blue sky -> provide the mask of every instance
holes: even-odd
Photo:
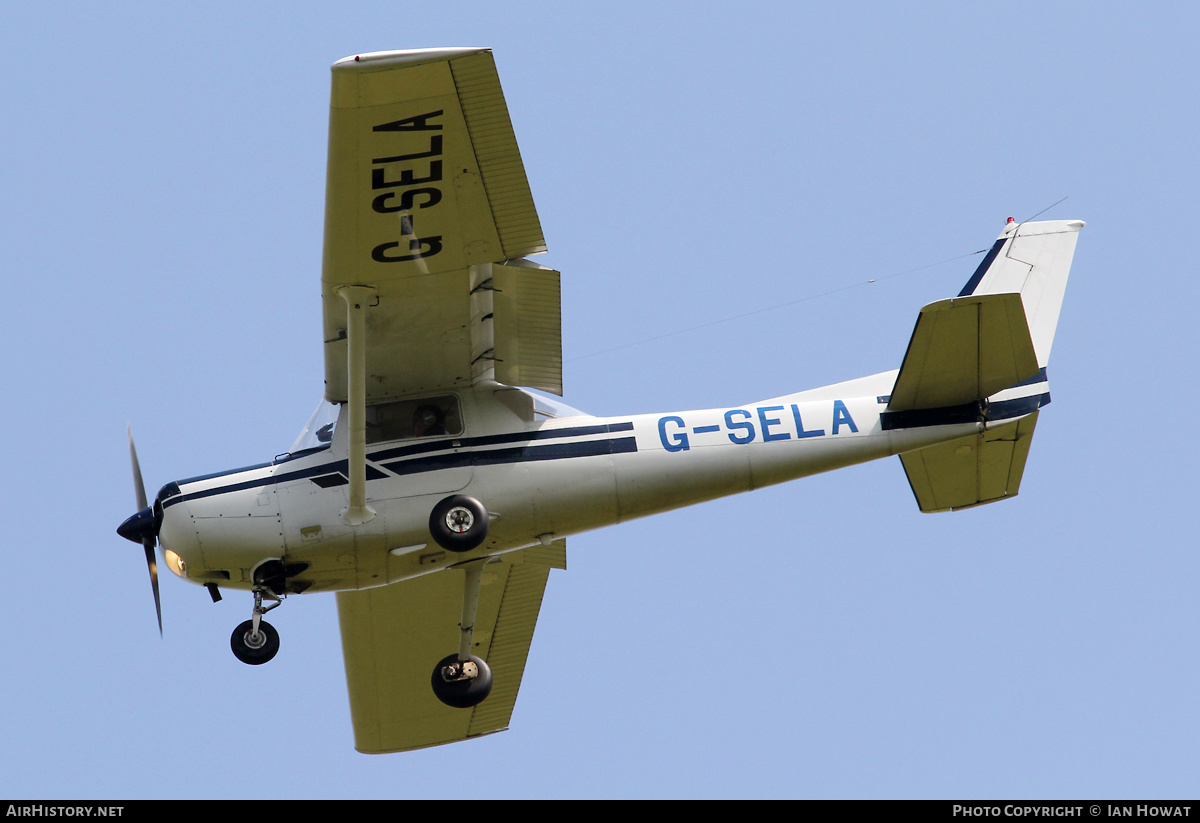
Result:
[[[986,9],[955,4],[475,3],[225,4],[6,4],[0,7],[4,128],[0,130],[0,230],[10,311],[0,330],[10,433],[3,481],[5,586],[0,602],[0,795],[35,797],[1160,797],[1193,795],[1200,766],[1200,619],[1194,495],[1197,282],[1189,238],[1196,220],[1197,12],[1181,5],[1005,4]],[[510,732],[412,754],[366,757],[353,750],[333,596],[292,597],[273,617],[284,646],[270,666],[247,668],[229,654],[228,632],[250,612],[244,593],[212,605],[203,589],[163,579],[165,639],[159,640],[141,552],[113,532],[134,507],[123,428],[132,423],[148,485],[268,459],[289,446],[322,394],[319,282],[330,62],[358,51],[464,45],[493,47],[550,252],[537,261],[562,270],[566,401],[598,415],[729,406],[897,367],[920,306],[956,293],[1010,215],[1022,220],[1067,196],[1044,217],[1085,219],[1049,371],[1054,402],[1041,417],[1019,498],[953,515],[921,515],[894,458],[572,538],[568,572],[553,572]]]

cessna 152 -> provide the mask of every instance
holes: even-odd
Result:
[[[602,418],[586,416],[517,387],[562,395],[559,273],[523,259],[546,249],[490,50],[483,48],[366,53],[334,63],[322,284],[326,398],[289,452],[265,464],[167,483],[148,503],[132,438],[130,444],[138,509],[117,533],[144,546],[161,629],[155,544],[172,572],[220,597],[220,588],[252,592],[252,616],[230,638],[235,656],[249,664],[265,663],[279,650],[279,636],[262,617],[290,594],[336,591],[356,748],[374,754],[431,746],[504,730],[514,705],[549,571],[565,567],[565,536],[626,520],[886,456],[899,454],[921,511],[942,511],[991,502],[1017,494],[1039,409],[1049,402],[1046,366],[1081,221],[1009,222],[959,295],[922,308],[900,369],[733,408]]]

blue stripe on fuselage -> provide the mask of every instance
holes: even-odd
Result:
[[[897,411],[885,411],[880,414],[881,427],[883,431],[961,424],[966,423],[1005,420],[1029,414],[1050,403],[1050,393],[1046,393],[988,403],[984,406],[978,402],[940,408]]]
[[[368,460],[379,463],[397,476],[457,467],[571,458],[637,452],[635,437],[629,437],[558,444],[533,445],[503,449],[482,449],[466,452],[461,449],[504,443],[522,442],[634,430],[632,422],[623,422],[456,439],[450,438],[381,450],[367,454]],[[163,501],[164,509],[179,502],[336,473],[348,474],[348,460],[327,462],[301,470],[280,473],[228,485],[175,495]],[[270,467],[272,462],[225,472],[220,472],[180,481],[179,486]],[[395,458],[455,448],[453,453],[404,460]],[[389,476],[368,462],[367,480],[378,480]]]

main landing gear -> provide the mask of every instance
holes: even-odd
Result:
[[[429,526],[431,535],[438,544],[448,550],[456,552],[467,552],[481,545],[487,537],[489,521],[487,511],[479,501],[471,497],[463,495],[455,495],[443,499],[433,509],[430,515]]]
[[[487,663],[481,658],[470,653],[473,642],[473,633],[484,566],[494,558],[482,558],[460,566],[466,574],[462,620],[460,624],[460,647],[458,653],[449,655],[438,662],[431,675],[431,683],[434,694],[442,703],[455,708],[470,708],[480,703],[489,695],[492,685],[492,673]]]
[[[459,661],[459,654],[452,654],[439,661],[432,674],[431,683],[435,695],[442,703],[455,708],[470,708],[481,702],[489,695],[492,685],[492,673],[486,662],[477,656],[469,655],[465,661]]]

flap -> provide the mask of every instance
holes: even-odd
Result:
[[[562,346],[559,272],[523,260],[492,267],[495,286],[493,305],[495,316],[495,378],[500,382],[539,389],[559,396],[563,395],[562,380]]]
[[[356,748],[363,753],[397,752],[449,743],[506,729],[515,703],[550,568],[565,568],[565,541],[558,540],[549,547],[535,547],[505,554],[485,568],[476,618],[474,653],[487,661],[493,672],[493,689],[487,699],[473,709],[455,709],[442,704],[432,693],[431,678],[436,663],[458,649],[465,574],[452,568],[384,587],[338,593],[337,599]]]

